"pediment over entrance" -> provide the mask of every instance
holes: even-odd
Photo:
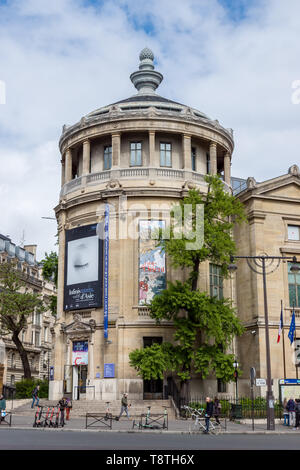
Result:
[[[94,330],[95,328],[95,321],[91,319],[87,322],[83,321],[80,315],[75,313],[74,317],[74,321],[68,325],[63,324],[62,327],[63,332],[69,337],[75,338],[75,337],[79,339],[82,338],[88,338]]]

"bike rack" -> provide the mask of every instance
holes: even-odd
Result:
[[[97,427],[101,427],[108,428],[112,429],[112,419],[113,419],[111,414],[107,415],[107,413],[86,413],[86,424],[85,428]],[[88,423],[89,418],[92,418],[93,420],[92,422]]]
[[[136,424],[134,419],[133,424],[133,429],[136,425],[139,429],[152,429],[156,430],[161,429],[167,430],[168,428],[168,415],[166,414],[151,414],[150,416],[146,414],[141,414],[140,421]]]
[[[1,424],[8,425],[10,427],[11,427],[12,415],[12,413],[10,412],[5,412],[5,416],[0,416],[0,426]]]

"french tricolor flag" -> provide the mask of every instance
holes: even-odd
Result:
[[[283,312],[281,307],[281,311],[280,320],[278,334],[277,343],[279,343],[281,335],[283,328]]]

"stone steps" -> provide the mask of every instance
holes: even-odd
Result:
[[[151,414],[163,414],[165,405],[167,407],[168,417],[170,419],[175,419],[175,411],[170,400],[129,400],[129,404],[131,404],[129,411],[131,417],[139,417],[142,413],[146,413],[149,405],[151,408]],[[105,413],[107,409],[107,403],[103,401],[90,401],[80,400],[78,401],[73,401],[71,413],[73,417],[84,417],[88,413]],[[33,410],[31,408],[31,400],[27,400],[29,402],[18,407],[14,408],[13,412],[20,415],[32,415]],[[118,416],[121,409],[121,400],[115,400],[110,402],[109,409],[113,416]],[[56,406],[58,401],[51,401],[44,399],[40,399],[40,405],[47,407]],[[122,416],[126,416],[124,412]]]

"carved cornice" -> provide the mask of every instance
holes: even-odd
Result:
[[[62,155],[70,145],[75,145],[79,142],[82,142],[88,138],[91,139],[100,135],[116,133],[116,126],[119,132],[125,132],[134,128],[138,130],[154,130],[153,122],[158,121],[157,128],[158,131],[165,131],[186,134],[187,130],[185,125],[188,125],[188,132],[192,135],[197,135],[208,140],[218,140],[217,135],[222,136],[224,142],[219,142],[221,145],[227,143],[227,150],[232,153],[234,145],[232,130],[228,130],[221,126],[217,120],[215,121],[203,117],[199,117],[194,114],[184,113],[180,113],[172,111],[159,110],[153,106],[145,110],[123,111],[122,110],[90,117],[86,117],[83,125],[82,121],[72,126],[66,128],[59,141],[59,147]],[[163,120],[166,124],[165,128],[160,124]],[[178,123],[178,127],[174,130],[174,122]],[[207,130],[214,133],[207,136]],[[136,125],[132,126],[132,121],[137,121]],[[144,125],[140,126],[142,121],[146,121]],[[168,122],[172,122],[173,124],[169,127]],[[199,130],[201,129],[206,130],[204,133]],[[149,126],[149,121],[152,122]]]

